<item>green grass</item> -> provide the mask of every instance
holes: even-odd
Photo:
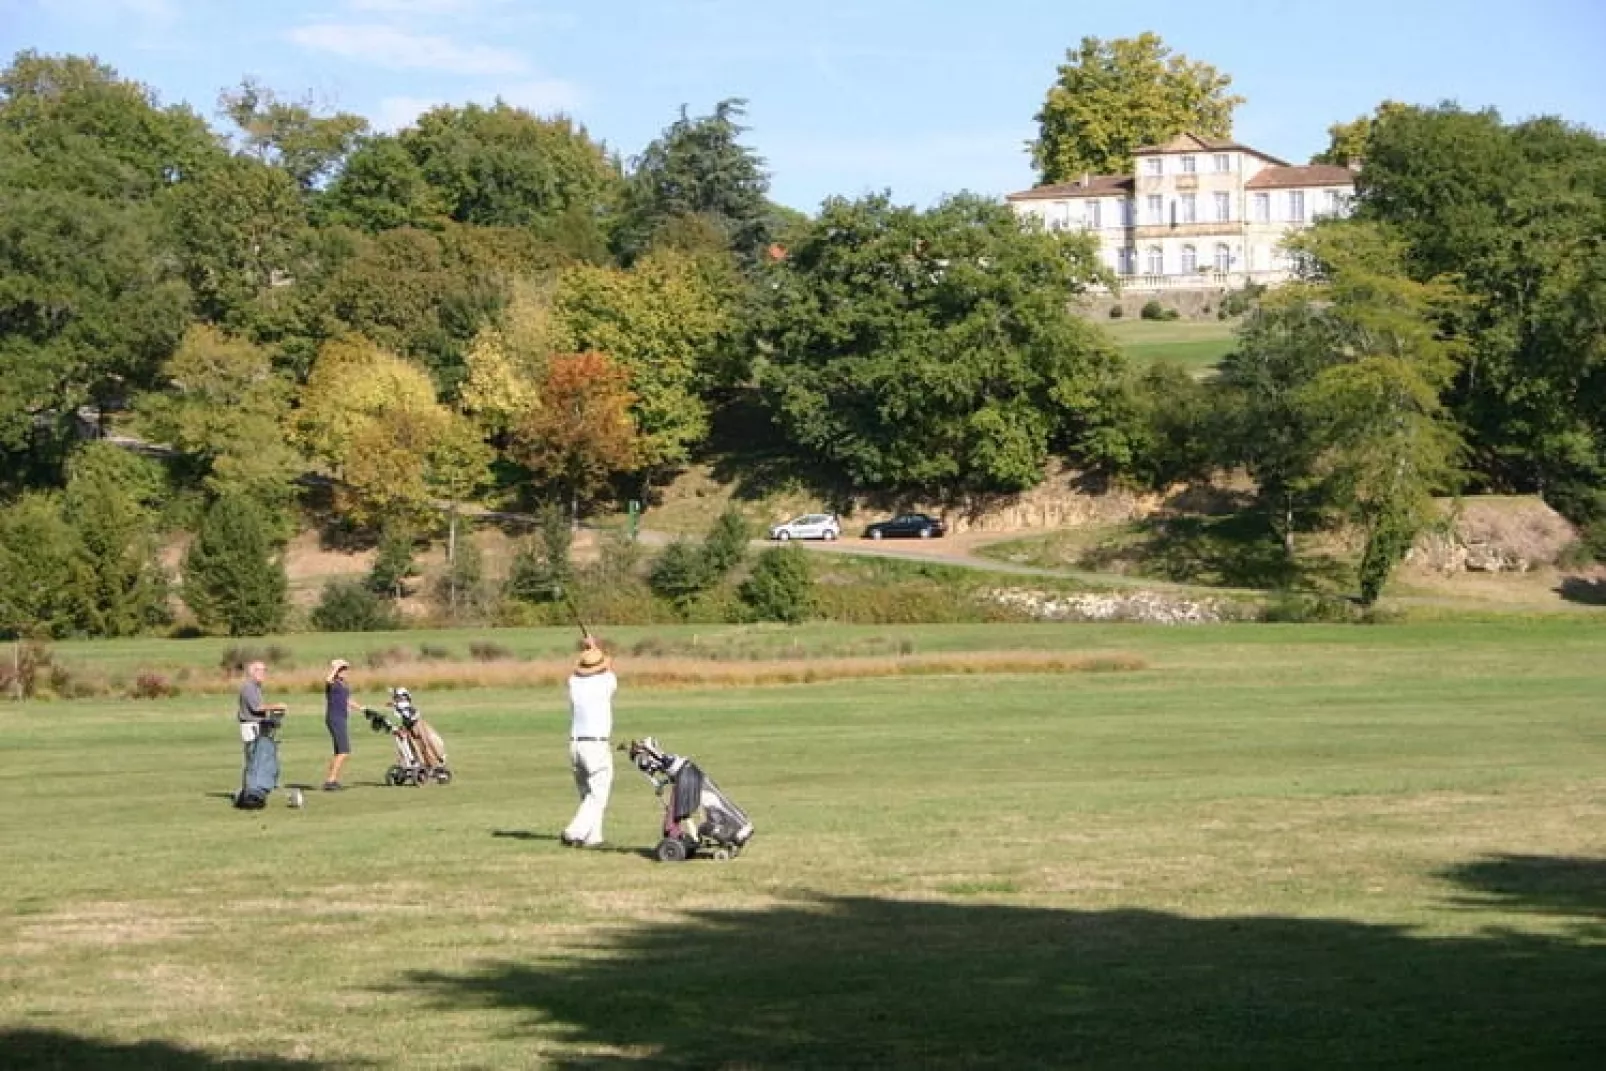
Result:
[[[1150,363],[1163,361],[1178,364],[1197,374],[1208,373],[1232,350],[1234,323],[1214,320],[1194,321],[1150,321],[1132,319],[1108,322],[1104,325],[1115,338],[1127,355],[1135,362]]]
[[[9,1067],[999,1067],[1588,1067],[1606,1044],[1606,769],[1601,762],[1600,677],[1606,630],[1563,620],[1535,625],[1193,628],[1039,626],[721,631],[726,641],[831,643],[898,636],[923,651],[1009,648],[1135,651],[1152,667],[1132,674],[902,680],[748,690],[632,691],[625,661],[617,727],[693,753],[759,824],[751,850],[736,862],[661,866],[643,858],[659,816],[646,783],[621,770],[608,832],[617,850],[577,855],[552,839],[571,809],[560,695],[476,690],[418,697],[449,745],[458,782],[420,790],[372,786],[390,759],[384,738],[360,736],[350,792],[245,815],[226,806],[240,758],[228,716],[215,700],[1,704],[0,1062]],[[318,780],[326,749],[314,724],[292,723],[283,746],[287,781]],[[83,659],[131,657],[132,643],[76,651]],[[531,650],[563,640],[553,631],[510,638]],[[298,646],[350,647],[350,637],[294,638]]]

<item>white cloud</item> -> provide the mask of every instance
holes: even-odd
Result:
[[[317,23],[298,27],[290,32],[290,39],[303,47],[382,67],[401,70],[423,70],[465,75],[508,75],[524,73],[529,67],[523,57],[513,50],[488,46],[459,44],[448,37],[413,33],[391,26],[371,24]]]
[[[551,115],[557,113],[573,114],[584,100],[584,93],[578,85],[561,80],[554,79],[524,82],[498,88],[494,91],[450,100],[410,96],[389,97],[382,100],[370,119],[376,130],[394,132],[410,125],[423,113],[442,104],[460,105],[473,102],[488,105],[498,98],[539,115]]]

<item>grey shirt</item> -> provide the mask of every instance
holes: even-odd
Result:
[[[261,684],[255,680],[247,679],[242,686],[239,693],[239,705],[236,719],[241,722],[256,721],[264,716]]]

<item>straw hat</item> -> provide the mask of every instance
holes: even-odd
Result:
[[[328,675],[326,679],[329,682],[333,682],[336,677],[342,672],[350,668],[350,663],[344,659],[336,658],[331,661]]]
[[[577,660],[574,671],[574,675],[584,677],[606,672],[611,668],[610,660],[600,648],[592,647],[584,651]]]

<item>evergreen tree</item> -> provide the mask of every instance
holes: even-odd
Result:
[[[710,582],[715,584],[726,577],[745,560],[751,535],[746,520],[735,507],[728,507],[716,520],[714,525],[704,540],[702,552]]]
[[[195,540],[186,555],[183,567],[182,597],[205,627],[226,627],[230,636],[263,635],[281,627],[287,610],[287,579],[282,560],[271,539],[271,522],[257,502],[238,494],[221,496],[207,510]]]
[[[758,620],[798,623],[808,618],[814,609],[813,577],[811,564],[806,553],[798,545],[771,547],[760,553],[751,574],[739,589],[740,598]]]
[[[405,580],[417,574],[413,553],[414,531],[405,522],[393,520],[383,525],[375,560],[367,578],[367,587],[372,592],[392,598],[402,598],[405,594]]]
[[[76,535],[78,567],[72,574],[85,629],[90,635],[110,637],[131,636],[166,619],[167,579],[158,561],[153,514],[141,498],[140,477],[150,475],[148,464],[105,445],[81,450],[74,458],[64,499],[63,514]]]

